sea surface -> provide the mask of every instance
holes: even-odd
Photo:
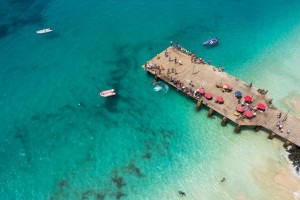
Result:
[[[297,112],[284,103],[286,99],[299,95],[300,53],[300,1],[294,0],[236,1],[206,0],[192,1],[186,0],[144,1],[130,0],[126,1],[92,0],[78,1],[38,0],[1,0],[0,5],[0,193],[0,200],[81,199],[168,200],[182,199],[177,191],[185,191],[187,200],[234,199],[300,199],[300,181],[286,157],[283,142],[277,139],[270,141],[265,131],[242,130],[241,134],[234,134],[234,124],[221,127],[221,116],[207,118],[207,109],[195,112],[195,103],[163,83],[152,85],[153,79],[140,66],[166,48],[172,41],[178,41],[183,46],[216,65],[225,66],[225,71],[259,88],[267,89],[277,107],[299,116]],[[201,43],[209,37],[219,37],[220,44],[213,48],[204,48]],[[117,91],[117,96],[102,99],[98,92],[112,88]],[[296,187],[284,186],[278,176],[289,177]],[[37,36],[36,30],[51,27],[55,32]],[[227,181],[219,183],[224,176]]]

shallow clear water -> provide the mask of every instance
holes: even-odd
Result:
[[[234,125],[220,127],[221,118],[217,116],[212,119],[207,119],[207,110],[195,111],[195,103],[162,84],[163,91],[152,85],[152,79],[140,66],[168,46],[170,40],[178,40],[182,45],[207,59],[211,59],[213,65],[222,64],[227,72],[247,81],[254,81],[255,86],[270,89],[270,95],[281,109],[288,109],[281,100],[291,94],[300,94],[297,84],[299,78],[295,75],[299,72],[297,54],[300,50],[296,43],[287,41],[296,41],[299,34],[300,3],[296,1],[253,1],[245,3],[234,1],[200,1],[196,2],[176,1],[132,1],[120,2],[87,0],[68,2],[55,1],[5,2],[0,8],[0,71],[0,110],[0,199],[78,199],[82,198],[99,199],[179,199],[178,190],[186,191],[188,199],[200,198],[207,199],[282,199],[278,191],[293,194],[273,184],[271,179],[276,173],[276,167],[291,171],[283,155],[283,149],[278,141],[268,141],[266,132],[246,130],[237,135],[233,133]],[[202,47],[201,42],[214,35],[221,39],[218,47],[207,49]],[[101,98],[98,92],[109,88],[116,88],[118,95],[107,99]],[[36,36],[35,31],[47,27],[54,29],[54,33]],[[225,184],[220,184],[220,180],[224,175],[228,179]],[[267,173],[265,182],[258,178]]]

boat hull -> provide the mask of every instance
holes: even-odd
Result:
[[[53,30],[49,28],[45,29],[44,29],[36,31],[37,34],[43,34],[52,32]]]
[[[106,90],[99,93],[99,95],[103,97],[107,97],[116,95],[116,93],[114,89],[109,89],[111,90]]]
[[[214,46],[218,44],[218,39],[216,38],[208,40],[204,42],[203,41],[203,46],[209,46],[207,47],[211,46]]]

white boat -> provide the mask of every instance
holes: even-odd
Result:
[[[107,90],[100,92],[100,96],[104,97],[108,97],[111,96],[116,95],[116,93],[114,89],[109,89],[111,90]]]
[[[48,33],[54,31],[50,28],[45,28],[47,29],[44,29],[36,31],[37,34],[43,34]]]

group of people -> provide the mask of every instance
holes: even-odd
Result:
[[[189,87],[185,86],[180,80],[177,80],[175,76],[172,76],[171,78],[171,82],[175,84],[178,90],[188,95],[196,98],[200,98],[201,96],[201,95],[197,90],[193,90],[194,85],[193,81],[190,81],[189,83]]]
[[[268,90],[260,89],[256,90],[261,94],[267,94]]]
[[[154,63],[155,64],[151,63],[150,63],[147,61],[145,65],[145,68],[150,69],[160,69],[160,66],[158,64]]]
[[[284,127],[283,122],[287,120],[287,116],[286,116],[281,120],[280,120],[276,123],[276,127],[282,132],[284,131],[283,128]],[[277,118],[279,118],[280,119],[282,115],[282,112],[280,112],[277,114]],[[288,134],[290,134],[290,130],[288,128],[287,133]]]
[[[179,41],[177,40],[175,45],[173,45],[173,41],[170,41],[170,46],[175,48],[175,49],[179,50],[184,53],[191,56],[191,62],[197,64],[206,64],[206,62],[203,58],[199,57],[199,59],[193,51],[189,51],[180,46]],[[219,64],[218,67],[213,67],[214,72],[215,71],[224,72],[225,68],[224,65],[222,68]],[[172,59],[173,58],[169,57],[169,61],[173,61],[174,60],[176,64],[176,58]],[[165,55],[167,58],[168,54],[168,53],[166,49]],[[207,63],[209,66],[211,63],[211,62],[209,59]],[[181,64],[180,60],[179,63],[180,64]]]
[[[171,68],[171,71],[168,67],[167,71],[167,75],[172,74],[170,73],[175,73],[176,76],[177,74],[177,72],[175,68]]]
[[[239,103],[244,109],[245,110],[239,113],[245,113],[243,112],[249,110],[253,112],[253,116],[251,117],[247,117],[250,119],[256,117],[256,111],[258,111],[258,108],[255,106],[251,106],[250,103],[252,102],[245,102],[244,100],[242,101],[239,97],[238,101],[238,105]],[[246,117],[245,114],[244,117]]]
[[[163,70],[164,70],[163,66],[161,66],[155,63],[155,64],[147,62],[146,63],[144,66],[146,69],[155,70],[154,73],[156,74],[160,74],[162,69]]]
[[[197,64],[205,64],[205,60],[203,58],[199,58],[194,54],[192,55],[191,56],[191,62]]]
[[[165,53],[165,57],[169,57],[169,62],[170,62],[174,61],[176,65],[178,62],[179,65],[183,65],[182,64],[181,60],[178,60],[176,57],[174,58],[171,57],[169,52],[166,50],[165,49],[164,55]]]
[[[194,87],[194,84],[192,80],[189,82],[190,87],[191,86]]]
[[[170,46],[175,48],[175,49],[180,51],[188,55],[192,55],[195,53],[184,48],[180,45],[178,40],[177,40],[175,45],[173,45],[173,41],[170,41]]]
[[[276,124],[276,125],[281,132],[283,132],[283,128],[284,126],[282,122],[280,121],[279,120]]]
[[[220,72],[224,72],[225,68],[224,65],[222,68],[219,63],[218,67],[213,67],[213,70],[216,71],[218,70]]]

